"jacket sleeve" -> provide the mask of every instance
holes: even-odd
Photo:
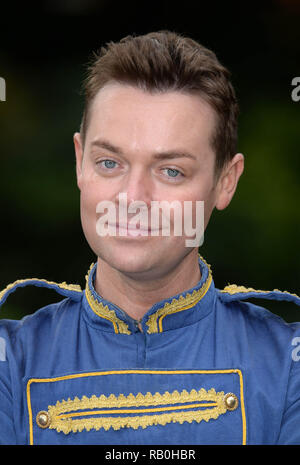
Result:
[[[16,437],[14,425],[13,414],[12,388],[9,361],[9,337],[1,321],[0,324],[0,445],[12,445],[16,444]]]
[[[291,369],[290,376],[287,388],[285,407],[283,414],[280,432],[278,442],[281,445],[300,445],[300,334],[292,339],[291,364]]]

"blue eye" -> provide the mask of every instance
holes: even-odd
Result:
[[[174,169],[167,168],[168,173],[170,176],[171,177],[177,177],[179,176],[175,176],[179,173],[180,175],[180,172],[178,170]]]
[[[166,168],[162,170],[165,171],[167,171],[167,178],[171,180],[174,180],[174,182],[178,180],[178,181],[185,176],[184,175],[181,171],[180,171],[176,169],[172,168]]]
[[[115,167],[116,162],[112,160],[106,159],[108,160],[102,160],[98,163],[103,164],[104,164],[104,167],[108,169],[111,169]]]

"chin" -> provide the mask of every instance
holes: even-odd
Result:
[[[122,273],[130,275],[135,279],[155,279],[159,277],[175,263],[190,252],[184,246],[182,240],[166,238],[157,238],[151,243],[147,241],[139,243],[128,241],[121,241],[116,243],[114,239],[104,239],[99,241],[96,240],[89,243],[92,249],[97,256],[111,267]]]
[[[117,247],[105,247],[98,249],[97,255],[100,259],[104,260],[108,265],[117,270],[124,273],[142,273],[151,269],[157,260],[157,266],[159,266],[159,257],[155,260],[155,254],[153,254],[153,248],[150,255],[147,251],[142,249],[138,251],[136,250],[134,251],[129,249],[123,248],[123,250]]]

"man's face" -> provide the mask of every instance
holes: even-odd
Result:
[[[186,247],[186,236],[172,235],[172,214],[170,236],[141,235],[135,236],[130,235],[120,236],[118,228],[116,236],[99,236],[96,227],[100,214],[96,212],[97,205],[103,201],[110,201],[115,205],[117,214],[120,207],[119,200],[119,193],[126,193],[128,205],[133,201],[140,201],[150,209],[151,201],[178,201],[183,205],[183,201],[192,201],[195,207],[197,199],[205,202],[205,227],[216,203],[218,192],[214,180],[215,155],[210,142],[215,125],[215,115],[213,109],[199,97],[174,91],[152,94],[128,85],[109,83],[99,91],[92,104],[90,111],[90,120],[83,148],[78,132],[74,137],[77,162],[77,177],[81,195],[81,217],[83,229],[88,242],[95,254],[114,268],[138,279],[158,278],[180,262],[189,253],[196,249]],[[183,153],[191,156],[174,156]],[[135,215],[128,213],[128,220]],[[149,228],[151,227],[149,213]]]

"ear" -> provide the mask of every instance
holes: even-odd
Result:
[[[83,153],[83,149],[82,145],[81,136],[79,132],[76,132],[73,137],[75,151],[76,161],[76,168],[77,184],[79,188],[80,190],[81,188],[82,171]]]
[[[226,208],[229,204],[234,194],[240,177],[243,172],[244,168],[244,157],[241,153],[237,153],[233,158],[226,166],[223,171],[218,182],[217,187],[217,198],[215,206],[218,210],[222,210]]]

